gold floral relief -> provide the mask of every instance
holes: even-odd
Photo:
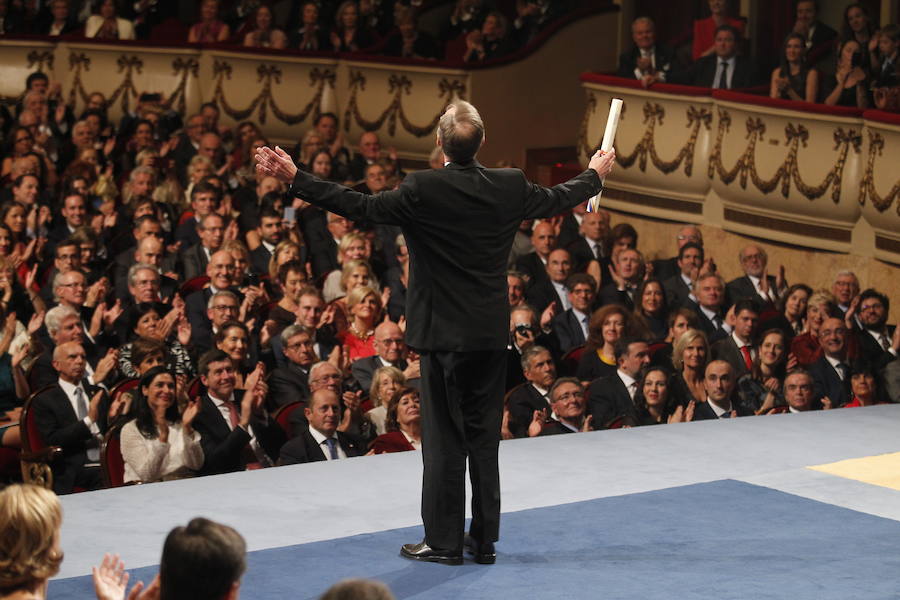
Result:
[[[882,197],[877,191],[875,185],[875,166],[876,156],[882,156],[885,141],[883,136],[878,132],[868,131],[869,143],[869,149],[865,171],[860,184],[859,203],[864,205],[868,196],[871,200],[873,206],[880,212],[886,211],[894,202],[900,192],[900,179],[896,182],[888,193]],[[896,210],[900,215],[900,202]]]

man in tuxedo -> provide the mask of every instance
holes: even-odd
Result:
[[[320,389],[313,393],[304,412],[308,425],[305,430],[301,430],[281,448],[279,465],[288,465],[319,461],[335,460],[358,456],[365,454],[365,448],[361,443],[345,433],[336,430],[341,421],[342,411],[338,396],[335,392],[327,389]]]
[[[702,233],[698,227],[694,225],[685,225],[680,227],[676,235],[676,242],[678,250],[678,255],[665,259],[657,259],[652,261],[654,277],[664,282],[668,279],[677,275],[681,270],[678,265],[678,261],[682,248],[689,243],[695,244],[703,252],[703,240]]]
[[[663,285],[670,311],[681,306],[685,306],[687,301],[691,300],[693,285],[699,274],[704,261],[704,250],[702,246],[692,241],[680,246],[676,262],[678,273],[664,280]]]
[[[720,89],[739,89],[752,87],[758,80],[754,62],[748,58],[737,54],[740,33],[730,25],[725,24],[718,27],[715,34],[713,53],[696,61],[686,73],[679,77],[675,82],[702,87]]]
[[[202,217],[197,226],[197,232],[200,242],[186,249],[182,255],[184,281],[189,281],[198,276],[203,275],[212,255],[218,251],[224,241],[225,221],[223,217],[217,213],[213,212]]]
[[[586,342],[589,333],[588,328],[593,304],[596,297],[596,283],[591,275],[584,273],[576,273],[567,278],[566,285],[570,308],[556,315],[551,324],[551,330],[557,342],[559,353],[564,354]]]
[[[317,361],[314,349],[314,331],[300,324],[293,324],[284,329],[281,334],[282,346],[286,360],[286,364],[273,370],[268,379],[269,389],[269,408],[273,410],[286,404],[296,401],[305,401],[310,397],[309,382],[309,369]]]
[[[706,392],[706,401],[697,404],[694,413],[694,421],[729,418],[748,415],[740,408],[745,404],[734,401],[733,396],[737,379],[730,364],[721,360],[714,360],[709,362],[705,370],[704,385]]]
[[[742,299],[753,299],[762,307],[768,306],[773,308],[780,295],[787,287],[783,277],[783,266],[779,271],[779,277],[767,275],[767,254],[763,248],[755,244],[751,244],[741,249],[739,253],[739,262],[745,274],[729,282],[726,287],[726,294],[730,302],[734,303]]]
[[[543,347],[535,344],[528,347],[522,352],[521,365],[526,381],[510,393],[508,399],[508,409],[510,413],[510,428],[517,438],[526,437],[531,422],[535,411],[546,411],[550,409],[549,392],[556,378],[556,369],[550,351]]]
[[[900,347],[900,340],[895,327],[886,325],[890,304],[887,296],[871,288],[860,293],[857,311],[857,331],[861,354],[863,359],[877,370],[883,369],[887,364],[897,358]]]
[[[617,75],[620,77],[639,80],[645,88],[657,82],[665,82],[668,75],[675,63],[675,52],[670,48],[656,43],[655,21],[647,17],[639,17],[632,22],[631,29],[634,46],[628,51],[620,55]]]
[[[260,245],[250,253],[250,261],[253,272],[259,275],[269,275],[269,263],[276,247],[282,240],[285,234],[282,215],[277,211],[271,208],[267,208],[262,211],[259,217],[257,232],[260,238]]]
[[[274,465],[285,438],[284,432],[269,416],[264,407],[268,389],[261,376],[261,368],[247,376],[248,390],[235,390],[235,371],[232,361],[225,352],[217,349],[205,353],[199,361],[198,372],[206,391],[201,398],[201,409],[194,422],[194,428],[200,434],[204,457],[204,463],[200,473],[204,475],[225,473]]]
[[[837,273],[833,282],[831,291],[834,296],[843,317],[846,313],[854,299],[859,295],[860,291],[859,280],[853,272],[848,270],[842,270]]]
[[[548,189],[529,183],[518,169],[485,169],[474,158],[484,139],[484,125],[475,107],[459,99],[450,105],[439,121],[437,141],[444,155],[445,168],[410,173],[397,189],[372,197],[318,179],[297,169],[287,152],[262,148],[257,153],[257,169],[292,183],[291,194],[353,219],[400,226],[410,252],[410,268],[407,309],[407,343],[421,353],[423,450],[424,466],[422,512],[426,538],[420,543],[404,545],[400,553],[410,559],[461,565],[465,519],[465,476],[467,459],[473,487],[472,518],[467,547],[479,563],[495,562],[493,542],[498,539],[500,498],[497,454],[499,446],[508,327],[508,304],[505,277],[506,263],[515,233],[522,219],[549,218],[596,194],[602,189],[601,178],[611,172],[615,154],[598,151],[591,159],[588,170],[565,183]]]
[[[609,262],[604,253],[604,242],[609,230],[609,212],[599,210],[598,211],[585,213],[581,221],[578,238],[566,247],[572,256],[574,272],[584,272],[591,260],[597,260],[600,264],[602,273],[607,269]]]
[[[696,301],[690,299],[686,300],[684,306],[695,312],[698,318],[700,329],[706,333],[708,340],[711,344],[730,335],[732,326],[725,322],[725,316],[721,310],[725,300],[725,287],[723,278],[716,273],[705,273],[698,278],[694,285],[694,295]]]
[[[392,366],[402,371],[407,380],[419,378],[419,362],[415,361],[411,364],[407,364],[406,357],[407,349],[403,332],[397,324],[391,321],[384,321],[375,328],[374,333],[375,338],[374,343],[376,354],[370,357],[358,359],[351,364],[351,373],[365,393],[371,388],[374,373],[377,369],[386,366]]]
[[[100,467],[100,444],[106,428],[106,414],[108,407],[108,398],[99,389],[89,386],[84,380],[87,360],[84,350],[80,344],[74,341],[61,344],[54,349],[52,366],[58,373],[58,379],[54,387],[35,397],[33,404],[36,424],[45,444],[62,447],[62,456],[50,464],[53,474],[53,489],[58,494],[71,493],[76,488],[91,490],[102,486]]]
[[[636,394],[641,369],[650,363],[649,347],[645,341],[632,337],[624,336],[615,342],[614,349],[617,370],[615,374],[594,380],[589,387],[588,406],[595,429],[605,429],[616,420],[623,418],[625,424],[633,425],[637,423],[637,411],[634,399]]]
[[[550,252],[548,257],[545,271],[547,276],[531,286],[526,294],[527,301],[533,307],[537,313],[542,313],[554,302],[557,311],[565,311],[571,307],[565,283],[572,271],[572,264],[569,252],[563,249],[558,248]]]
[[[823,350],[823,355],[809,367],[809,371],[814,381],[815,398],[825,407],[839,408],[846,404],[851,398],[850,389],[850,368],[847,358],[847,341],[848,331],[842,319],[834,318],[829,318],[824,321],[819,330],[819,340]]]
[[[553,225],[547,221],[543,221],[533,227],[531,241],[534,251],[520,258],[516,265],[516,270],[526,275],[529,279],[529,286],[533,286],[548,279],[546,269],[550,254],[557,246],[557,237]]]
[[[756,335],[759,318],[759,308],[755,301],[747,298],[738,301],[733,307],[734,319],[734,325],[731,334],[727,337],[720,339],[711,345],[710,353],[713,360],[723,360],[731,365],[736,379],[747,373],[752,371],[753,362],[756,358],[756,349],[753,344]]]
[[[614,255],[612,262],[613,270],[612,281],[600,289],[598,296],[598,304],[602,306],[613,304],[621,305],[629,311],[634,310],[635,304],[633,296],[642,279],[644,271],[644,262],[641,253],[633,248],[625,248]]]

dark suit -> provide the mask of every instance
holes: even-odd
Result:
[[[534,411],[547,410],[549,416],[551,409],[549,402],[530,382],[526,382],[512,391],[509,395],[507,408],[510,412],[511,430],[517,438],[527,437],[527,430],[532,420]]]
[[[677,77],[673,75],[674,83],[682,83],[702,87],[712,88],[716,82],[716,77],[719,71],[719,59],[714,53],[698,60],[684,73]],[[728,68],[735,70],[731,76],[731,83],[728,89],[739,89],[752,87],[758,83],[755,63],[746,57],[736,55],[734,65]]]
[[[576,433],[568,427],[562,424],[561,422],[551,419],[543,424],[542,429],[539,435],[544,436],[561,434]]]
[[[593,417],[593,425],[595,429],[605,429],[609,423],[620,417],[630,418],[635,423],[638,419],[638,414],[635,404],[617,371],[611,375],[592,381],[589,388],[588,411]]]
[[[632,48],[620,55],[618,65],[617,76],[632,79],[636,79],[635,70],[637,67],[637,61],[641,55],[640,49],[636,46],[632,46]],[[654,53],[654,63],[656,71],[667,75],[671,71],[675,64],[675,52],[669,47],[656,44],[653,49]]]
[[[268,397],[270,410],[274,410],[281,406],[297,401],[307,401],[310,395],[308,379],[308,368],[304,369],[295,363],[288,361],[286,366],[274,369],[268,377],[269,392]]]
[[[664,280],[663,285],[668,305],[669,311],[681,306],[685,306],[685,303],[690,300],[691,288],[684,281],[679,270],[675,276]]]
[[[703,402],[700,402],[695,405],[694,416],[693,420],[696,421],[709,420],[724,419],[731,418],[730,416],[731,410],[727,413],[723,413],[723,416],[717,416],[714,410],[709,405],[707,400]],[[736,411],[736,404],[732,402],[732,408]]]
[[[239,426],[232,429],[207,393],[201,395],[201,408],[194,422],[194,429],[201,434],[204,462],[200,475],[218,474],[243,470],[246,463],[247,450],[251,437],[247,430]],[[278,459],[279,451],[285,440],[284,432],[275,422],[258,418],[254,415],[250,419],[250,425],[258,442],[273,464]],[[234,390],[234,403],[237,410],[241,411],[242,390]]]
[[[680,275],[681,271],[677,263],[678,257],[676,256],[666,259],[656,259],[652,261],[653,269],[653,277],[665,282],[668,279]]]
[[[721,326],[717,326],[713,321],[709,319],[701,309],[698,304],[689,299],[685,301],[684,306],[694,311],[697,316],[700,330],[706,333],[708,341],[711,344],[730,335]],[[719,314],[720,323],[724,323],[724,315]]]
[[[556,315],[553,320],[551,326],[552,331],[557,341],[557,345],[560,351],[563,355],[572,349],[584,344],[586,340],[584,334],[581,324],[578,322],[578,318],[572,308]],[[587,315],[588,319],[591,315]]]
[[[252,272],[261,275],[269,275],[269,262],[273,254],[261,243],[257,248],[250,252],[250,263],[252,268]]]
[[[280,451],[279,465],[289,465],[327,460],[322,448],[315,440],[307,427],[283,445]],[[363,455],[365,451],[361,444],[352,437],[342,432],[334,432],[339,444],[348,458]]]
[[[182,255],[184,281],[188,281],[198,276],[206,274],[206,268],[209,262],[209,259],[203,246],[198,243],[186,249]]]
[[[711,360],[723,360],[731,365],[734,370],[734,378],[735,380],[748,372],[745,360],[743,354],[736,344],[733,335],[720,339],[711,345],[710,350]]]
[[[543,281],[549,281],[549,277],[547,274],[545,264],[535,252],[530,252],[518,260],[515,266],[516,270],[529,277],[529,287],[536,285]]]
[[[190,217],[184,222],[178,225],[175,231],[175,242],[181,241],[181,249],[185,250],[201,242],[197,230],[199,223],[195,217]]]
[[[53,475],[53,490],[58,494],[71,493],[75,487],[86,489],[97,489],[102,483],[99,467],[87,467],[87,450],[90,446],[98,447],[97,441],[86,424],[78,418],[72,405],[62,388],[56,383],[52,388],[34,398],[32,406],[37,426],[46,445],[62,447],[62,457],[51,463]],[[102,434],[106,428],[106,415],[108,411],[108,401],[101,402],[97,424]],[[85,401],[87,407],[98,389],[84,385]]]
[[[378,355],[358,359],[351,364],[351,372],[353,376],[359,384],[365,394],[367,394],[372,384],[373,377],[376,370],[383,366],[381,361]],[[401,358],[394,366],[402,371],[407,368],[407,362]]]
[[[598,294],[597,305],[604,306],[612,304],[617,304],[624,307],[629,312],[634,310],[634,301],[627,291],[623,290],[619,290],[617,284],[613,282],[601,288]]]
[[[591,260],[602,260],[602,255],[598,258],[593,252],[589,243],[583,236],[580,236],[566,247],[572,257],[573,272],[585,272]],[[602,243],[597,245],[602,248]],[[603,284],[607,283],[604,280]]]
[[[766,305],[772,305],[771,301],[760,296],[748,275],[744,275],[733,280],[727,283],[726,288],[726,295],[729,304],[733,304],[742,299],[750,299],[756,301],[760,306],[760,311]],[[766,277],[771,291],[776,289],[776,278],[770,275]]]
[[[558,247],[567,247],[575,241],[580,235],[580,223],[573,213],[566,213],[560,226],[560,232],[557,241]]]
[[[808,370],[813,379],[815,398],[817,402],[826,396],[831,400],[833,408],[841,407],[852,399],[850,388],[850,379],[849,372],[843,381],[833,366],[828,361],[824,355],[810,365]]]
[[[858,328],[854,327],[859,345],[859,353],[863,360],[870,365],[876,370],[881,370],[890,362],[896,359],[896,356],[884,348],[868,330]],[[886,334],[889,340],[893,337],[894,327],[886,327]]]
[[[465,164],[452,163],[443,169],[419,171],[408,175],[398,189],[368,197],[338,185],[322,182],[299,170],[290,192],[312,203],[357,221],[400,225],[411,254],[407,309],[407,343],[421,352],[423,452],[424,468],[422,510],[426,543],[433,548],[455,551],[462,549],[465,513],[465,477],[467,456],[473,489],[471,536],[482,543],[498,540],[500,497],[497,455],[499,445],[509,314],[505,273],[513,238],[523,219],[548,218],[597,194],[602,186],[596,172],[589,170],[569,181],[549,189],[529,183],[519,169],[486,169],[473,160]]]
[[[538,317],[551,303],[556,302],[557,310],[561,310],[564,307],[563,300],[557,290],[549,279],[545,279],[531,286],[526,293],[526,300],[531,307],[535,310]]]

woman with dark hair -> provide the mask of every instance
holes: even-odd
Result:
[[[249,331],[244,323],[232,320],[224,323],[219,329],[214,338],[214,346],[223,351],[230,357],[234,366],[236,379],[236,388],[244,390],[244,381],[246,377],[252,370],[249,360],[250,338]]]
[[[210,43],[223,42],[227,41],[230,36],[230,29],[228,25],[219,19],[219,0],[202,0],[200,7],[200,21],[195,24],[190,28],[188,36],[188,43]]]
[[[86,21],[84,35],[88,38],[112,40],[135,40],[135,34],[133,21],[118,17],[119,8],[116,0],[99,0],[95,5],[93,13]]]
[[[0,208],[0,224],[5,225],[11,235],[11,254],[26,252],[29,241],[27,234],[27,210],[25,206],[15,201],[11,200],[4,203]]]
[[[263,48],[282,49],[286,47],[287,43],[287,38],[283,31],[273,27],[273,16],[271,8],[265,4],[260,4],[256,10],[252,21],[254,28],[245,35],[243,42],[243,47]]]
[[[603,255],[609,257],[614,257],[617,252],[627,248],[637,248],[638,234],[632,225],[628,223],[619,223],[610,230],[604,241],[605,246]]]
[[[0,177],[6,179],[12,171],[13,162],[18,158],[22,158],[32,152],[35,146],[34,136],[28,127],[16,125],[12,128],[8,135],[6,147],[3,150],[3,156],[2,167],[0,167]]]
[[[307,289],[307,276],[305,265],[298,260],[291,260],[281,265],[278,269],[277,283],[281,290],[282,296],[275,306],[269,311],[268,318],[276,323],[275,332],[279,332],[297,321],[297,315],[299,308],[300,293]]]
[[[191,377],[195,374],[189,353],[186,348],[191,342],[191,327],[182,311],[172,310],[166,305],[161,303],[139,303],[130,308],[124,320],[128,324],[126,334],[130,338],[128,342],[120,347],[118,367],[124,376],[130,378],[139,378],[138,364],[133,361],[133,341],[138,338],[158,341],[165,344],[171,357],[175,374]]]
[[[134,404],[134,419],[124,425],[120,434],[122,455],[125,463],[124,482],[149,482],[192,477],[202,466],[204,460],[200,434],[193,429],[192,425],[200,409],[200,397],[188,401],[183,413],[179,415],[176,399],[176,387],[174,375],[161,366],[150,369],[141,378]]]
[[[672,380],[672,388],[671,393],[673,400],[682,406],[688,406],[691,401],[702,402],[706,401],[706,393],[704,385],[705,370],[709,357],[709,344],[705,333],[697,329],[688,329],[675,342],[672,355],[672,363],[675,370],[675,374]]]
[[[796,358],[788,359],[788,349],[784,332],[778,329],[769,329],[760,336],[756,349],[756,357],[753,362],[751,371],[738,378],[737,386],[740,392],[737,397],[739,401],[746,403],[745,412],[756,414],[765,414],[777,406],[786,405],[782,392],[783,382],[787,371],[796,364]]]
[[[371,451],[377,454],[416,450],[421,450],[421,424],[419,391],[409,386],[396,391],[388,403],[386,421],[386,427],[387,433],[380,435],[373,441],[370,447]]]
[[[465,37],[466,49],[463,60],[469,62],[481,62],[500,57],[511,52],[513,47],[508,34],[508,22],[505,16],[498,11],[491,11],[485,18],[481,28],[469,32]]]
[[[869,106],[868,90],[867,83],[869,76],[864,64],[867,55],[864,50],[864,46],[852,38],[843,41],[837,54],[837,67],[833,79],[830,83],[830,88],[823,101],[825,105],[864,108]]]
[[[638,383],[635,401],[638,411],[638,425],[651,425],[692,421],[695,403],[692,399],[685,407],[680,405],[670,393],[672,377],[671,372],[663,366],[648,366],[644,371]]]
[[[588,337],[576,371],[577,377],[580,381],[591,381],[597,378],[614,374],[617,368],[613,348],[616,341],[623,336],[630,326],[630,316],[624,307],[617,305],[607,305],[595,311],[590,319]]]
[[[321,149],[312,154],[310,161],[310,172],[320,179],[328,181],[333,181],[332,176],[334,169],[334,163],[331,154],[326,149]]]
[[[634,295],[635,307],[634,311],[635,327],[640,330],[639,336],[650,344],[664,341],[669,331],[666,309],[668,305],[663,285],[658,279],[650,278],[643,281],[638,287]]]
[[[770,85],[770,97],[788,99],[799,101],[816,102],[818,94],[818,71],[805,65],[805,37],[793,32],[786,36],[782,52],[781,64],[772,71]]]
[[[293,49],[312,51],[325,51],[330,50],[327,30],[319,25],[319,4],[313,0],[307,0],[302,3],[299,17],[301,21],[288,33],[288,46]]]
[[[332,49],[337,52],[354,52],[365,49],[373,45],[375,41],[372,31],[361,25],[359,17],[359,9],[357,3],[353,0],[346,0],[339,5],[335,15],[335,27],[330,36]]]
[[[791,331],[786,332],[789,338],[793,338],[793,336],[802,333],[805,328],[805,318],[807,307],[807,303],[812,295],[813,291],[810,287],[802,283],[791,285],[781,297],[777,306],[784,319],[790,327]]]
[[[857,362],[851,366],[849,375],[852,398],[843,408],[854,407],[870,406],[878,404],[886,404],[882,397],[875,372],[871,365],[861,362]]]
[[[867,47],[875,31],[875,27],[865,7],[860,3],[856,2],[847,5],[844,9],[841,33],[841,41],[855,40],[863,50]],[[868,65],[867,59],[865,64]]]

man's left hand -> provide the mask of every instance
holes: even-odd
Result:
[[[298,170],[291,157],[280,147],[276,146],[274,150],[267,147],[261,147],[257,150],[256,157],[258,171],[265,175],[274,177],[285,184],[290,185],[294,179]]]

